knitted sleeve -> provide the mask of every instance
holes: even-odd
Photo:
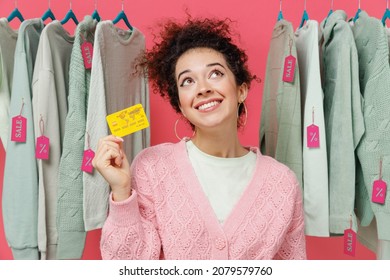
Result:
[[[110,205],[109,214],[102,230],[101,247],[102,259],[117,259],[121,260],[126,259],[146,260],[151,259],[157,260],[160,257],[161,243],[157,229],[157,224],[154,206],[154,200],[147,170],[148,165],[143,163],[141,157],[137,157],[134,161],[132,167],[132,194],[127,200],[120,202],[114,202],[110,195]]]
[[[294,174],[290,171],[289,171],[292,182],[292,188],[295,190],[290,193],[289,201],[295,205],[290,224],[285,235],[284,241],[282,243],[274,259],[306,259],[306,244],[304,230],[304,222],[303,207],[301,190],[298,182]]]
[[[96,152],[99,140],[109,134],[106,119],[107,112],[106,101],[106,94],[104,74],[105,65],[104,64],[104,39],[102,25],[101,21],[97,26],[95,34],[90,85],[87,107],[85,142],[84,150],[92,149]],[[108,204],[107,199],[109,195],[109,188],[108,184],[102,176],[96,170],[92,173],[83,172],[83,211],[85,227],[86,231],[98,228],[100,228],[106,218],[108,209]]]

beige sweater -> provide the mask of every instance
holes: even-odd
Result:
[[[296,58],[297,56],[294,34],[292,24],[285,20],[281,20],[276,23],[273,32],[268,57],[267,63],[262,105],[260,131],[259,137],[261,150],[263,154],[268,155],[283,163],[292,169],[296,175],[301,186],[302,186],[302,144],[301,121],[301,107],[300,84],[298,61],[296,62],[295,75],[292,83],[283,82],[282,77],[285,57],[291,54]]]
[[[144,35],[136,28],[131,31],[122,30],[113,25],[112,21],[98,22],[95,37],[90,89],[87,112],[86,132],[90,136],[85,138],[85,149],[91,148],[96,151],[98,140],[110,133],[105,119],[107,115],[139,103],[143,104],[147,117],[150,113],[147,79],[140,73],[135,73],[134,64],[135,60],[145,47]],[[83,173],[84,194],[84,221],[86,231],[101,228],[107,216],[109,192],[109,187],[103,177],[95,170],[93,174]],[[150,132],[149,128],[124,137],[124,149],[129,160],[131,162],[138,152],[150,145]]]

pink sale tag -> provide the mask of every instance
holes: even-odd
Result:
[[[296,58],[294,56],[290,55],[288,56],[287,56],[284,63],[283,80],[285,82],[287,82],[292,83],[294,79],[295,71]]]
[[[95,155],[95,153],[90,149],[84,151],[82,163],[81,170],[85,172],[91,173],[93,172],[93,168],[92,161]]]
[[[349,255],[353,257],[355,256],[356,242],[356,233],[351,229],[346,229],[344,232],[344,254]]]
[[[319,127],[313,124],[307,127],[307,147],[310,148],[319,148],[320,146]]]
[[[372,202],[382,204],[386,203],[385,202],[386,195],[387,189],[387,183],[382,180],[377,180],[375,181],[374,181],[372,193]]]
[[[19,115],[12,118],[12,124],[11,137],[11,141],[18,142],[26,142],[26,133],[27,123],[27,119],[20,115]]]
[[[91,42],[84,41],[81,45],[82,54],[84,62],[84,65],[86,69],[91,69],[92,65],[93,50],[93,46]]]
[[[39,159],[45,160],[49,159],[50,139],[44,136],[41,136],[37,138],[36,145],[36,158]]]

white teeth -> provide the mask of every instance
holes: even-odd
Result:
[[[215,106],[221,102],[216,101],[212,101],[212,102],[204,104],[198,107],[198,110],[204,110],[209,108]]]

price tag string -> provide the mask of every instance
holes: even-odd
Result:
[[[22,113],[24,106],[25,102],[24,104],[24,98],[22,98],[22,104],[20,112],[19,116],[20,115],[21,117]]]

